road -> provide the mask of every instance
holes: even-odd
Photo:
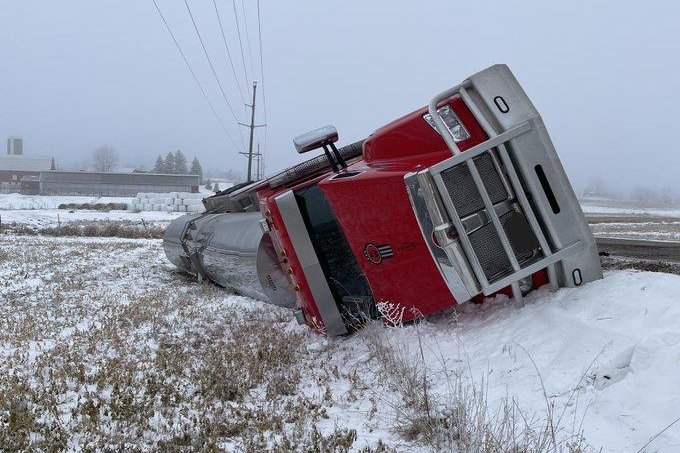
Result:
[[[596,237],[596,241],[600,252],[605,252],[608,256],[633,260],[643,260],[661,262],[680,263],[680,218],[676,217],[626,214],[616,215],[588,214],[587,219]]]
[[[627,239],[615,238],[597,237],[596,240],[599,251],[607,253],[611,256],[623,257],[633,259],[637,259],[680,263],[680,242],[657,241],[651,240]]]

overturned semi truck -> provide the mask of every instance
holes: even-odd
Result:
[[[603,277],[595,241],[540,116],[507,66],[495,65],[474,75],[432,99],[429,105],[378,129],[364,141],[337,148],[338,132],[330,126],[297,137],[293,142],[299,154],[323,148],[323,154],[260,181],[243,184],[204,199],[205,213],[185,215],[169,224],[164,239],[164,250],[169,260],[180,269],[250,297],[294,310],[298,321],[335,337],[355,330],[367,316],[374,317],[376,304],[386,302],[404,308],[404,321],[417,315],[428,315],[471,300],[504,292],[518,300],[527,292],[547,284],[552,288],[578,286]]]

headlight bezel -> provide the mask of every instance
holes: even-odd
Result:
[[[469,132],[451,106],[447,104],[437,109],[437,111],[456,143],[462,142],[469,139],[471,137]],[[436,131],[439,132],[430,114],[428,113],[423,115],[423,119]]]

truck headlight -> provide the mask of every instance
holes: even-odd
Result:
[[[459,142],[469,139],[470,135],[453,110],[450,106],[446,105],[437,110],[440,116],[451,133],[455,142]],[[427,114],[423,117],[436,131],[437,129],[430,114]]]

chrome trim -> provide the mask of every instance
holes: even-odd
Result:
[[[462,303],[469,300],[480,291],[479,287],[469,266],[458,241],[449,239],[442,249],[435,243],[432,236],[435,232],[442,232],[441,239],[445,238],[445,229],[451,225],[445,223],[441,208],[437,204],[432,187],[428,185],[429,174],[427,170],[423,172],[406,174],[404,180],[411,205],[425,242],[440,273],[457,303]]]
[[[452,223],[460,234],[460,242],[484,293],[489,295],[507,286],[512,286],[514,296],[520,300],[521,292],[516,282],[541,269],[547,269],[551,287],[577,285],[569,279],[571,272],[577,271],[586,276],[585,282],[603,278],[594,239],[540,116],[506,65],[496,65],[470,77],[460,84],[435,96],[428,105],[428,111],[453,156],[429,168],[437,197],[447,213],[441,223]],[[513,270],[510,275],[497,281],[489,282],[483,273],[462,221],[448,193],[441,172],[466,162],[485,206],[486,214],[490,219]],[[521,267],[473,160],[477,155],[490,152],[498,166],[502,163],[506,172],[504,183],[514,189],[516,200],[539,244],[543,258]],[[437,105],[458,93],[486,132],[488,139],[462,153],[446,128],[443,119],[437,115]],[[560,210],[554,211],[548,202],[536,175],[536,169],[539,165],[544,169],[558,199]],[[505,109],[494,108],[492,100],[503,94]]]
[[[322,319],[326,333],[330,336],[337,336],[347,334],[348,332],[315,251],[294,194],[291,189],[275,197],[275,201],[278,207],[288,235],[290,239],[306,280]]]
[[[486,212],[485,208],[480,211],[472,214],[462,219],[461,220],[466,232],[469,234],[489,223],[490,219]],[[511,211],[516,211],[515,203],[511,203],[508,198],[494,205],[494,209],[499,217],[501,217]]]
[[[440,173],[443,171],[474,158],[495,148],[532,130],[531,124],[525,122],[508,130],[472,147],[464,152],[463,154],[459,153],[430,167],[432,173]]]
[[[263,233],[264,234],[268,234],[270,231],[269,224],[268,226],[267,219],[263,218],[258,222]]]
[[[488,296],[497,292],[513,283],[523,279],[551,265],[559,262],[566,258],[584,250],[585,246],[583,242],[579,241],[561,250],[554,253],[502,279],[494,282],[484,289],[484,294]]]

